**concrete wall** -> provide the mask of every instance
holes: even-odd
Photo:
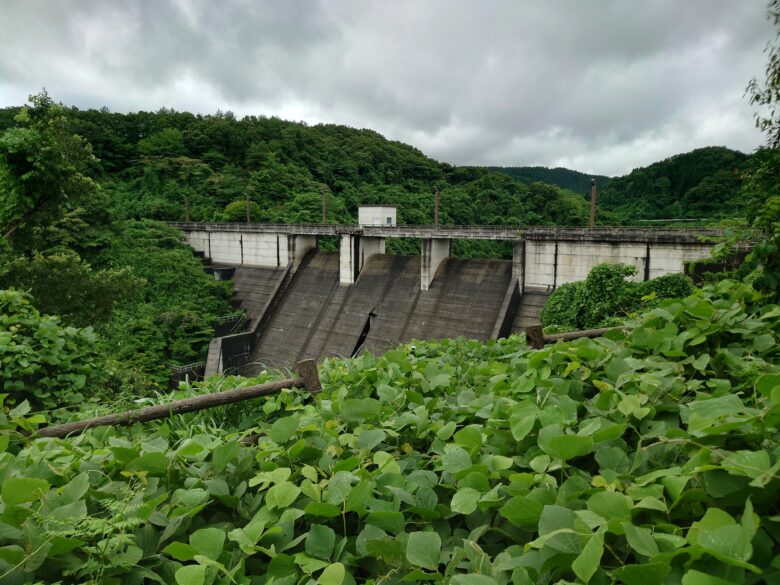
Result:
[[[339,283],[343,285],[348,285],[354,283],[359,269],[359,249],[356,248],[359,244],[359,236],[355,236],[350,234],[341,234],[339,253]]]
[[[211,232],[209,235],[210,241],[209,246],[210,252],[209,256],[213,262],[219,263],[236,264],[243,264],[243,250],[241,234],[237,232]]]
[[[650,252],[649,269],[649,275],[651,279],[669,273],[682,273],[685,262],[707,258],[710,254],[712,244],[702,244],[698,245],[684,244],[652,244]]]
[[[558,243],[557,272],[557,279],[556,286],[570,282],[584,280],[594,266],[604,263],[621,263],[635,266],[637,270],[635,280],[644,280],[647,251],[647,245],[642,243],[619,243],[577,242],[563,241]]]
[[[632,265],[637,268],[635,280],[643,280],[671,273],[682,273],[686,262],[708,257],[712,244],[615,242],[569,241],[527,241],[525,255],[525,283],[524,290],[537,291],[551,290],[565,283],[584,280],[593,267],[602,263],[619,263]]]
[[[450,256],[451,250],[451,239],[440,239],[426,238],[421,241],[421,269],[420,290],[425,291],[429,290],[431,284],[441,263]]]
[[[524,290],[543,290],[552,289],[554,285],[556,277],[554,265],[555,259],[556,243],[543,241],[526,241],[525,250]]]
[[[201,252],[214,263],[221,264],[257,266],[262,267],[283,267],[292,262],[295,270],[305,254],[317,246],[317,239],[315,235],[295,235],[232,231],[194,231],[186,232],[187,243],[195,250]]]
[[[360,237],[359,244],[359,270],[361,270],[370,257],[376,254],[385,254],[385,238]]]
[[[288,243],[286,235],[274,234],[248,233],[242,233],[240,236],[243,249],[243,256],[240,263],[255,266],[263,266],[267,267],[280,266],[286,266],[290,260],[288,252]],[[214,244],[212,241],[212,259],[215,261],[223,261],[215,256]]]
[[[397,218],[397,211],[395,206],[386,206],[378,205],[376,206],[362,205],[358,209],[358,224],[363,225],[392,226],[396,226]],[[388,217],[390,220],[388,223]]]
[[[209,233],[205,231],[190,231],[185,233],[185,238],[188,244],[195,250],[203,253],[207,258],[209,255]]]

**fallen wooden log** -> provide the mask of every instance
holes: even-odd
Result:
[[[298,363],[297,367],[300,377],[277,381],[174,401],[141,409],[106,415],[90,419],[41,428],[37,432],[37,436],[63,438],[95,427],[127,425],[164,418],[171,416],[234,403],[275,393],[287,388],[298,387],[316,394],[321,388],[315,360],[305,360]]]
[[[602,336],[606,333],[613,330],[619,329],[619,327],[602,328],[585,330],[554,334],[548,335],[544,335],[541,326],[531,326],[526,329],[526,338],[528,346],[534,349],[541,349],[544,345],[561,341],[568,341],[583,338],[593,338]]]

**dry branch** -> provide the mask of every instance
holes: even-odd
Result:
[[[305,360],[297,364],[300,377],[283,380],[184,399],[136,410],[102,416],[86,420],[46,427],[38,430],[37,435],[41,437],[50,437],[63,438],[67,436],[80,433],[85,430],[101,426],[113,426],[126,425],[164,418],[171,416],[234,403],[275,393],[287,388],[297,387],[306,389],[309,393],[315,393],[321,390],[316,364],[313,360]]]
[[[548,335],[544,335],[541,326],[531,326],[526,329],[526,337],[528,346],[534,349],[540,349],[546,344],[553,343],[557,341],[569,341],[581,338],[592,338],[599,337],[610,331],[620,329],[616,327],[602,328],[561,333]]]

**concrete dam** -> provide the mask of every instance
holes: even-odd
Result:
[[[465,337],[484,341],[507,336],[535,323],[549,294],[560,284],[584,279],[592,267],[602,262],[620,262],[637,266],[637,278],[644,280],[663,274],[683,271],[685,262],[707,257],[718,233],[712,230],[674,230],[614,228],[523,228],[500,226],[388,226],[350,225],[173,224],[184,232],[188,243],[205,257],[216,278],[233,278],[236,302],[246,313],[246,330],[211,340],[205,375],[227,371],[250,375],[268,367],[287,368],[300,359],[356,355],[363,350],[378,354],[411,340]],[[452,239],[508,240],[514,242],[513,260],[455,258],[450,255]],[[385,255],[385,237],[418,238],[422,244],[420,256]],[[339,236],[339,252],[320,252],[316,240],[322,236]]]

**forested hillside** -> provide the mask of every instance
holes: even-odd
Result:
[[[667,219],[671,218],[710,219],[721,217],[738,217],[744,211],[745,199],[741,192],[743,177],[748,167],[750,156],[724,147],[707,147],[674,156],[646,167],[637,169],[625,176],[612,179],[599,192],[600,207],[631,219]]]
[[[309,126],[273,118],[251,116],[239,120],[229,113],[201,116],[167,110],[122,114],[104,111],[68,109],[73,131],[82,136],[92,145],[104,189],[118,215],[126,218],[168,220],[184,220],[184,199],[189,197],[192,221],[244,220],[246,207],[240,206],[235,217],[227,207],[232,202],[250,200],[258,205],[257,222],[318,222],[321,218],[321,190],[328,192],[329,222],[355,222],[358,204],[377,202],[398,204],[401,223],[422,224],[433,222],[433,193],[437,186],[441,192],[441,222],[456,224],[515,224],[580,225],[586,221],[587,207],[574,193],[548,185],[526,185],[501,174],[478,168],[460,168],[438,163],[411,146],[385,139],[375,132],[332,125]],[[11,118],[7,110],[0,118],[8,124]]]
[[[523,166],[521,167],[486,167],[492,170],[504,173],[515,179],[528,184],[535,182],[545,182],[574,192],[584,196],[590,197],[591,187],[591,180],[595,179],[600,189],[612,178],[602,175],[593,175],[561,167],[551,168],[536,166]]]
[[[601,224],[624,224],[646,219],[687,218],[704,219],[739,216],[743,206],[740,188],[749,156],[723,147],[709,147],[681,154],[620,177],[593,176],[569,169],[536,167],[455,167],[435,161],[411,146],[386,139],[374,131],[327,124],[314,126],[259,116],[238,119],[229,112],[204,116],[166,110],[125,114],[71,108],[66,110],[73,131],[88,140],[98,161],[95,168],[112,208],[121,218],[169,220],[184,220],[187,197],[192,221],[244,221],[246,204],[229,204],[250,198],[254,221],[289,223],[321,221],[321,190],[328,194],[329,222],[355,222],[359,203],[398,204],[400,223],[424,224],[433,222],[433,194],[437,186],[441,193],[441,222],[455,224],[585,225],[591,178],[598,180]],[[17,109],[0,110],[0,129],[11,126]]]

